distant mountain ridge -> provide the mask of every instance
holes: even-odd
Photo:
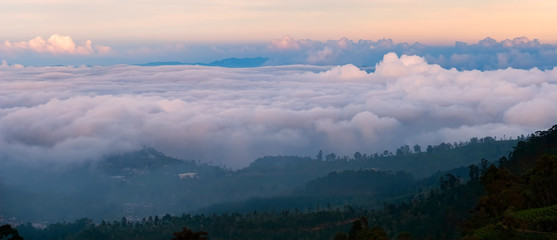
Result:
[[[134,64],[140,66],[151,66],[184,65],[190,65],[211,66],[231,68],[246,68],[259,67],[263,65],[269,59],[264,57],[244,58],[239,58],[231,57],[233,58],[228,58],[207,63],[185,63],[176,61],[160,62],[152,62],[141,64]]]
[[[176,164],[185,163],[184,161],[169,157],[158,151],[153,148],[148,148],[147,147],[135,152],[128,152],[116,155],[112,155],[107,157],[104,161],[100,162],[101,169],[107,173],[116,174],[121,174],[127,169],[136,169],[155,170],[161,167]]]

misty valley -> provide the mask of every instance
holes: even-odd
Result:
[[[171,239],[202,239],[207,236],[212,239],[503,239],[528,237],[528,239],[555,239],[557,222],[557,136],[557,125],[546,131],[540,131],[531,135],[505,139],[493,137],[472,138],[468,141],[424,146],[403,145],[395,150],[372,154],[356,152],[351,156],[338,156],[333,152],[319,151],[313,156],[266,156],[256,159],[247,167],[235,169],[171,157],[153,148],[145,147],[139,150],[110,155],[96,161],[62,165],[55,168],[33,165],[10,166],[15,170],[1,177],[1,222],[11,224],[24,239]]]

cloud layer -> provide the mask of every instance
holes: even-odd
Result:
[[[57,55],[82,55],[101,54],[101,55],[110,53],[111,49],[110,47],[101,45],[93,46],[91,40],[87,40],[81,44],[76,44],[70,36],[62,36],[57,34],[53,34],[46,40],[39,36],[36,37],[26,42],[25,41],[17,42],[13,42],[6,40],[0,46],[0,50],[4,52],[23,51],[31,51],[39,53],[47,53]]]
[[[244,166],[262,155],[286,154],[313,155],[319,150],[349,155],[356,151],[373,153],[395,148],[403,144],[433,144],[465,140],[471,137],[496,136],[515,136],[546,128],[557,123],[557,70],[526,70],[508,69],[492,71],[458,71],[427,63],[423,57],[389,54],[385,55],[374,73],[367,73],[352,65],[329,67],[309,65],[276,66],[245,69],[235,69],[195,66],[173,66],[145,67],[121,65],[105,67],[17,67],[4,65],[0,67],[0,159],[32,163],[41,162],[80,162],[98,159],[103,155],[152,146],[170,155],[230,166],[235,168]]]
[[[142,44],[127,42],[109,46],[95,45],[89,40],[77,44],[71,37],[54,34],[46,40],[39,36],[27,42],[7,41],[0,45],[0,58],[10,63],[38,66],[139,64],[153,62],[207,63],[228,58],[246,58],[263,57],[269,59],[265,64],[271,66],[301,64],[322,65],[344,65],[351,64],[373,72],[375,64],[380,62],[385,54],[392,52],[402,55],[415,55],[423,57],[429,64],[437,64],[446,69],[455,68],[459,70],[491,70],[511,68],[522,69],[538,68],[543,70],[550,69],[557,66],[557,44],[542,43],[536,39],[532,40],[525,37],[521,37],[499,41],[491,38],[486,38],[473,44],[457,42],[452,46],[425,45],[420,43],[395,43],[392,39],[368,40],[355,41],[345,38],[337,40],[319,41],[308,39],[295,39],[288,36],[265,43],[250,43],[222,44],[208,43],[188,44],[183,42]]]
[[[270,64],[287,64],[291,63],[328,65],[349,64],[360,66],[372,66],[380,61],[384,54],[394,52],[400,55],[416,55],[424,57],[428,63],[438,64],[447,69],[454,68],[461,70],[470,70],[474,69],[485,70],[503,69],[509,67],[521,69],[528,69],[536,67],[542,69],[551,69],[557,65],[557,44],[542,44],[537,39],[531,40],[525,37],[521,37],[499,41],[491,38],[486,38],[474,44],[467,44],[463,42],[457,42],[452,46],[444,46],[426,45],[418,43],[395,43],[390,39],[383,39],[375,41],[367,40],[354,41],[344,38],[337,40],[322,41],[304,40],[295,40],[286,35],[283,39],[273,40],[268,48],[282,52],[279,54],[265,56],[271,59]]]

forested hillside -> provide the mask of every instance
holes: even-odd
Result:
[[[480,199],[473,211],[473,216],[466,223],[466,239],[557,239],[557,125],[547,131],[537,132],[530,137],[527,142],[519,142],[509,159],[503,158],[499,161],[499,166],[491,165],[481,177],[480,181],[485,188],[486,192]]]
[[[30,224],[17,226],[21,235],[29,239],[169,239],[184,227],[198,231],[207,231],[211,239],[409,239],[555,239],[557,222],[557,192],[553,186],[557,186],[557,125],[547,131],[537,132],[515,146],[511,155],[501,156],[497,162],[482,161],[467,167],[467,180],[454,174],[463,170],[456,169],[439,177],[434,187],[422,188],[427,179],[417,181],[407,173],[366,170],[334,172],[309,182],[296,191],[309,196],[340,196],[347,199],[356,196],[371,196],[380,192],[392,196],[397,194],[382,187],[379,183],[386,182],[397,185],[401,189],[407,189],[404,201],[384,203],[382,207],[374,209],[347,205],[316,205],[312,207],[243,212],[230,212],[219,214],[191,214],[155,216],[148,216],[138,220],[126,218],[96,223],[88,219],[81,219],[74,222],[52,224],[41,230],[33,228]],[[267,201],[278,201],[290,199],[271,198]]]
[[[496,239],[500,237],[517,236],[540,237],[534,239],[549,239],[554,231],[555,211],[555,192],[550,186],[555,186],[555,153],[557,126],[548,131],[538,132],[515,146],[513,153],[501,156],[495,165],[485,160],[468,160],[477,163],[419,180],[407,173],[401,172],[382,171],[377,169],[333,171],[297,187],[286,197],[255,198],[251,200],[223,206],[212,214],[152,215],[136,219],[125,217],[97,222],[85,218],[71,222],[52,224],[41,230],[26,224],[16,227],[26,239],[169,239],[183,227],[209,232],[210,239],[327,239],[349,237],[353,240],[363,236],[402,237],[420,239]],[[424,156],[440,158],[440,153],[450,156],[451,150],[464,152],[475,146],[499,145],[488,138],[454,148],[439,149],[421,153],[404,153],[372,157],[356,153],[354,158],[336,158],[323,159],[317,158],[268,157],[257,160],[250,167],[234,172],[219,169],[198,168],[196,173],[213,174],[215,179],[225,178],[237,181],[254,177],[263,179],[267,174],[271,177],[260,187],[285,177],[287,172],[304,174],[304,166],[309,169],[316,166],[362,166],[369,162],[385,160],[407,161],[412,158],[417,161]],[[166,167],[176,162],[169,158],[157,167],[151,161],[157,157],[158,152],[151,152],[148,157],[134,156],[142,161],[139,165],[133,166],[120,158],[102,167],[128,179],[149,174],[138,174],[139,166],[151,165],[143,170],[156,169],[163,172],[173,171]],[[192,162],[190,167],[197,166]]]

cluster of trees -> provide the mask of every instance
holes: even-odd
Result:
[[[208,238],[208,233],[206,232],[201,231],[197,232],[194,232],[190,229],[183,227],[181,232],[175,232],[174,235],[175,237],[171,239],[174,240],[207,240]]]
[[[185,227],[189,229],[200,229],[204,232],[209,234],[211,239],[324,239],[329,238],[337,232],[346,230],[349,225],[360,213],[348,206],[342,209],[323,209],[310,211],[287,210],[272,212],[231,213],[208,215],[201,214],[197,215],[183,214],[179,216],[166,215],[161,218],[157,217],[149,217],[153,220],[131,221],[125,218],[119,221],[105,222],[98,224],[91,223],[84,226],[77,222],[90,221],[86,219],[79,220],[73,223],[59,223],[58,226],[50,225],[44,229],[37,229],[21,226],[17,228],[26,239],[139,239],[168,239]]]
[[[470,180],[465,182],[450,173],[439,178],[439,188],[430,190],[423,199],[399,204],[388,204],[375,215],[368,217],[374,225],[380,226],[393,237],[402,231],[410,232],[416,239],[468,239],[472,240],[483,239],[557,239],[557,187],[557,153],[557,125],[548,130],[537,132],[528,137],[527,141],[520,141],[508,157],[501,157],[497,163],[492,164],[484,159],[477,165],[468,166]]]
[[[535,239],[557,239],[557,198],[557,149],[557,125],[546,131],[540,131],[530,136],[527,142],[520,142],[515,148],[509,159],[503,157],[499,161],[499,166],[490,165],[482,175],[480,180],[485,189],[485,194],[481,196],[473,211],[473,216],[466,223],[466,235],[468,239],[481,239],[490,236],[494,239],[524,238]]]
[[[0,239],[13,240],[23,240],[23,239],[19,234],[17,230],[12,228],[12,226],[8,224],[0,226]]]
[[[345,169],[374,168],[387,169],[395,171],[405,171],[420,177],[426,177],[438,171],[448,170],[456,167],[468,165],[474,163],[483,158],[488,159],[497,159],[503,155],[507,155],[512,149],[524,137],[518,137],[514,139],[497,140],[493,137],[485,137],[483,138],[472,138],[468,141],[451,143],[443,143],[436,145],[430,145],[423,151],[421,146],[417,144],[412,147],[408,145],[403,145],[396,149],[395,153],[385,150],[384,152],[371,154],[355,152],[352,157],[346,156],[339,156],[334,153],[324,154],[321,150],[316,156],[315,160],[325,162],[321,165],[336,165],[336,169],[347,170]]]
[[[386,233],[381,227],[375,226],[371,228],[368,226],[368,222],[366,217],[361,217],[353,223],[352,227],[348,234],[341,232],[337,233],[333,239],[336,240],[358,240],[362,239],[362,240],[366,239],[373,240],[387,240],[389,239]]]
[[[557,187],[557,153],[557,125],[546,131],[541,131],[531,135],[527,140],[518,143],[509,157],[501,157],[497,164],[490,164],[485,158],[477,165],[468,166],[469,182],[464,182],[457,176],[447,174],[439,178],[439,187],[426,193],[418,194],[412,200],[398,204],[386,204],[382,210],[366,215],[370,224],[385,230],[390,237],[414,237],[414,239],[468,239],[472,240],[483,239],[557,239]],[[337,234],[338,239],[356,239],[354,238],[343,238],[343,234]],[[374,236],[360,239],[382,239]],[[471,141],[476,145],[481,141]]]
[[[356,152],[354,153],[352,158],[348,156],[339,156],[332,152],[325,155],[321,150],[320,150],[316,156],[316,160],[323,161],[339,161],[362,160],[371,160],[384,157],[401,156],[405,156],[422,153],[422,147],[418,144],[416,144],[411,147],[405,144],[395,150],[395,153],[388,150],[378,153],[371,154]],[[469,141],[465,141],[450,143],[441,143],[437,145],[429,145],[425,148],[427,153],[432,153],[446,151],[452,149],[470,146],[475,147],[473,146],[485,144],[491,145],[497,142],[496,138],[488,136],[483,138],[472,137]],[[502,142],[509,142],[514,145],[517,141],[525,140],[525,136],[519,136],[513,140],[512,138],[506,139],[501,139]]]

